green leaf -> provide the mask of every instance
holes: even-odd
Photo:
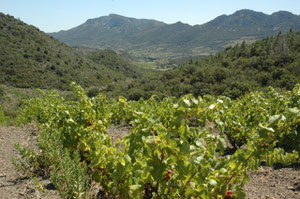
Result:
[[[146,142],[149,146],[150,145],[155,145],[156,136],[148,136],[148,140],[147,138]]]
[[[229,163],[230,168],[235,169],[237,165],[236,164],[236,163],[232,161],[230,162]]]
[[[224,123],[219,119],[215,120],[215,121],[219,126],[223,127],[224,125]]]
[[[192,97],[192,102],[197,105],[199,102],[197,99],[193,98]]]
[[[183,100],[186,106],[189,107],[191,106],[191,102],[187,99],[185,99]]]
[[[268,122],[270,125],[274,125],[273,124],[278,122],[282,117],[282,115],[274,115],[270,117]]]
[[[209,107],[210,111],[211,110],[215,109],[215,105],[213,104],[212,103]]]
[[[292,108],[288,108],[289,112],[293,114],[298,114],[299,113],[299,109],[296,107]]]
[[[238,188],[238,190],[237,188],[235,192],[237,193],[233,194],[237,197],[235,198],[246,198],[246,194],[245,193],[242,189]]]
[[[177,144],[176,140],[172,139],[166,139],[167,143],[167,145],[170,149],[174,149],[177,148]]]
[[[189,187],[188,187],[185,193],[186,198],[191,198],[192,197],[192,193],[193,195],[195,191],[193,188]]]
[[[129,190],[135,191],[141,188],[143,186],[139,185],[132,185],[128,187],[131,189]]]
[[[174,114],[174,116],[182,118],[184,117],[185,113],[183,109],[183,107],[179,107],[181,108],[178,108]]]
[[[67,123],[74,123],[74,120],[72,118],[68,118],[70,119],[67,119]]]
[[[127,162],[131,162],[131,159],[129,155],[125,155],[124,158],[126,161]]]
[[[261,124],[259,124],[259,126],[260,128],[269,132],[273,132],[274,133],[275,132],[273,128],[266,127]]]
[[[184,153],[189,153],[190,151],[190,145],[187,143],[183,143],[180,147],[181,152]]]
[[[227,171],[227,169],[223,168],[221,168],[220,171],[222,173],[226,173]]]
[[[223,100],[219,99],[217,99],[217,102],[221,103],[225,102]]]
[[[164,165],[160,165],[157,161],[155,165],[153,165],[153,170],[151,170],[151,174],[153,178],[155,181],[159,181],[163,179],[163,174],[166,168],[167,167],[163,164]]]
[[[199,139],[198,138],[195,142],[196,146],[201,147],[203,146],[203,142]]]
[[[226,146],[226,142],[224,138],[220,138],[218,139],[219,143],[219,146],[224,149],[225,149],[227,145]]]
[[[193,158],[193,162],[196,164],[200,164],[202,159],[203,159],[203,155],[201,155],[201,156]]]
[[[119,100],[119,102],[124,103],[126,102],[126,98],[120,97]]]
[[[217,181],[213,179],[209,179],[209,184],[213,186],[216,186],[217,185]]]

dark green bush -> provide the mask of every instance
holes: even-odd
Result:
[[[88,97],[93,97],[97,96],[100,92],[100,89],[99,88],[93,87],[94,88],[90,88],[87,93]]]

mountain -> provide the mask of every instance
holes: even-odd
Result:
[[[98,86],[105,86],[107,83],[135,76],[135,72],[128,61],[122,58],[113,51],[94,51],[86,56],[82,54],[80,50],[76,50],[40,31],[36,27],[30,26],[19,20],[11,16],[0,13],[0,84],[3,84],[21,88],[42,88],[68,89],[70,81],[74,81],[85,87]]]
[[[213,42],[219,42],[223,45],[217,47],[223,47],[229,44],[231,44],[239,40],[252,40],[252,41],[274,35],[280,31],[283,32],[288,32],[291,28],[294,30],[300,30],[300,16],[293,14],[289,12],[283,11],[276,12],[271,15],[267,15],[263,13],[250,10],[240,10],[229,16],[223,15],[203,25],[194,27],[200,32],[202,32],[202,37],[206,37],[211,42],[209,46],[213,48]],[[203,38],[197,37],[201,39]]]
[[[163,23],[157,22],[153,20],[139,20],[131,18],[128,18],[113,14],[111,15],[94,19],[89,19],[83,24],[75,28],[71,29],[67,31],[62,31],[56,34],[49,34],[55,36],[60,35],[59,40],[63,41],[68,44],[75,46],[95,47],[99,47],[99,41],[101,45],[101,48],[105,49],[110,48],[122,50],[122,49],[126,49],[130,46],[139,44],[148,40],[142,37],[147,34],[154,29],[163,25]],[[137,33],[141,35],[138,38]]]
[[[72,29],[55,33],[50,33],[52,36],[72,46],[81,46],[98,48],[103,49],[107,48],[119,51],[125,51],[137,57],[142,58],[148,57],[157,58],[173,58],[183,56],[204,55],[218,52],[227,47],[243,41],[252,42],[265,37],[273,35],[279,32],[287,32],[291,28],[295,30],[300,30],[300,16],[284,11],[276,12],[270,15],[250,10],[240,10],[230,15],[222,15],[205,24],[192,26],[179,22],[172,24],[167,24],[153,20],[130,18],[114,14],[93,19],[89,19],[84,23]]]

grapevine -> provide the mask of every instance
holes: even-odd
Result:
[[[35,119],[42,125],[44,130],[59,136],[62,147],[70,153],[80,153],[81,161],[85,161],[92,172],[93,180],[98,182],[102,193],[108,197],[123,198],[245,198],[243,187],[248,179],[247,171],[257,169],[263,160],[269,165],[276,163],[288,164],[299,161],[299,155],[300,85],[296,85],[293,91],[280,94],[270,88],[267,94],[259,92],[251,93],[239,99],[234,100],[224,97],[205,96],[196,98],[190,94],[179,98],[166,98],[158,101],[153,95],[149,100],[129,101],[122,97],[117,100],[110,100],[101,94],[93,98],[87,97],[82,88],[73,83],[74,92],[80,97],[80,101],[70,102],[58,97],[56,92],[43,93],[41,97],[29,100],[23,111],[23,115],[29,120]],[[130,133],[113,145],[111,139],[107,134],[106,129],[112,124],[124,124],[130,126]],[[224,154],[227,147],[227,137],[236,149],[232,155]]]

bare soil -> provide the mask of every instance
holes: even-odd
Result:
[[[300,172],[299,167],[287,168],[282,168],[276,169],[264,166],[262,166],[259,170],[250,172],[250,181],[246,184],[245,189],[247,196],[247,198],[252,199],[300,199]]]
[[[56,190],[50,190],[52,189],[50,181],[46,179],[38,178],[38,183],[36,183],[30,178],[17,171],[12,163],[12,157],[18,157],[18,154],[14,146],[17,142],[18,143],[23,146],[29,147],[37,150],[37,138],[38,130],[37,126],[33,124],[30,124],[23,127],[0,127],[0,199],[18,199],[45,198],[54,199],[61,198]],[[42,189],[38,187],[43,187]]]
[[[12,163],[12,157],[17,157],[18,155],[14,147],[14,143],[19,143],[23,146],[26,146],[37,149],[37,141],[38,129],[36,125],[32,124],[21,127],[0,127],[0,199],[47,198],[59,199],[60,197],[56,190],[53,189],[49,180],[45,179],[39,178],[39,182],[44,188],[41,190],[33,180],[28,177],[23,175],[15,169]],[[249,172],[250,176],[250,182],[247,183],[245,187],[246,194],[248,199],[300,199],[300,172],[299,167],[283,168],[276,169],[264,166],[262,166],[258,171]],[[113,143],[119,138],[124,137],[129,131],[129,127],[123,126],[113,126],[108,129],[108,133],[112,138]]]

